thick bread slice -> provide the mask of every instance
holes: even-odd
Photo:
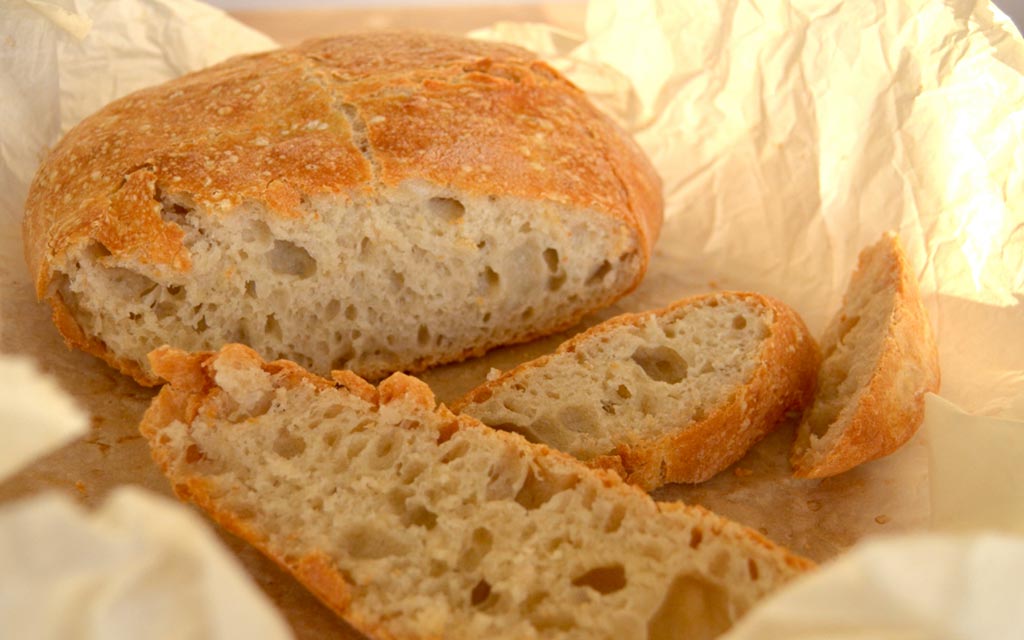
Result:
[[[896,234],[889,231],[875,244],[862,252],[840,309],[826,329],[822,338],[823,359],[815,400],[799,427],[791,458],[795,476],[809,478],[832,476],[893,452],[912,437],[923,420],[925,392],[938,392],[940,381],[938,355],[931,327],[921,302],[915,275],[911,272]]]
[[[513,431],[573,455],[594,466],[613,469],[630,482],[649,490],[669,482],[701,482],[736,462],[754,444],[777,427],[786,413],[800,411],[812,398],[819,360],[818,348],[796,312],[775,299],[751,293],[724,292],[688,298],[658,311],[618,316],[563,343],[555,353],[524,364],[475,389],[453,406],[454,410],[472,416],[493,427]]]
[[[726,628],[763,596],[812,566],[757,534],[700,508],[660,503],[609,473],[588,468],[568,456],[437,407],[427,385],[398,373],[375,388],[349,372],[335,372],[333,382],[309,374],[290,362],[263,363],[251,349],[232,344],[213,354],[189,354],[164,348],[150,356],[156,371],[169,380],[146,413],[141,428],[179,497],[195,502],[226,528],[243,537],[290,571],[336,612],[362,631],[376,638],[623,638],[678,639],[709,638]]]
[[[661,223],[660,181],[639,148],[568,81],[523,48],[420,32],[342,36],[233,60],[120,99],[80,123],[54,148],[34,179],[26,207],[25,250],[39,297],[52,304],[55,322],[70,345],[94,353],[145,385],[157,383],[145,354],[164,343],[191,351],[242,341],[268,358],[286,357],[322,374],[345,367],[371,377],[453,361],[571,326],[587,312],[609,304],[639,284]]]

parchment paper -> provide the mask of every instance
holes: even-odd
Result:
[[[1004,17],[985,2],[785,1],[694,3],[604,0],[590,5],[586,38],[529,25],[500,25],[487,36],[509,39],[541,50],[635,134],[665,179],[667,220],[646,280],[636,292],[574,330],[618,313],[659,307],[687,294],[718,288],[755,290],[777,296],[798,310],[817,334],[837,307],[859,250],[891,227],[899,231],[918,274],[939,340],[944,396],[972,414],[1024,418],[1024,306],[1024,81],[1024,41]],[[732,468],[702,486],[662,488],[656,497],[700,503],[762,531],[798,552],[824,561],[871,534],[921,530],[930,523],[928,427],[894,455],[824,482],[791,480],[785,455],[792,437],[791,425],[766,440]],[[168,492],[135,428],[152,394],[82,353],[67,351],[34,296],[20,255],[20,201],[4,200],[6,221],[0,229],[0,351],[32,355],[70,391],[93,419],[91,432],[0,486],[0,502],[55,487],[91,504],[122,483]],[[27,162],[90,106],[124,93],[118,83],[91,81],[80,100],[23,71],[24,43],[4,49],[0,64],[36,80],[16,118],[4,118],[0,146],[4,163],[0,192],[23,193]],[[299,637],[351,637],[347,630],[286,576],[245,546],[224,538],[288,617]],[[481,381],[492,367],[504,369],[554,348],[569,332],[527,345],[498,350],[481,359],[429,371],[424,377],[442,400],[451,400]],[[90,57],[92,75],[118,78],[135,52],[175,50],[183,44],[130,21],[109,29],[94,28],[86,38],[127,43]],[[224,54],[233,46],[230,23],[207,16],[207,29],[189,33],[193,51],[218,41]],[[77,3],[79,8],[121,5],[169,12],[163,24],[189,24],[188,12],[174,12],[164,0]],[[942,445],[950,456],[980,436],[967,430]],[[941,416],[958,424],[955,410],[930,402],[926,424]],[[32,129],[31,113],[46,115],[48,126],[34,137],[15,133]],[[52,75],[62,44],[32,72]],[[156,82],[185,69],[170,67],[141,75]],[[39,109],[60,95],[59,117]]]

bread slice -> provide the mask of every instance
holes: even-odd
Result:
[[[375,379],[396,370],[418,370],[569,327],[590,311],[609,304],[640,283],[661,223],[660,180],[638,147],[559,73],[518,47],[422,33],[374,33],[319,40],[288,49],[241,57],[118,100],[76,126],[56,147],[39,169],[26,205],[25,249],[38,294],[52,305],[56,324],[70,345],[96,354],[145,385],[158,382],[146,361],[148,351],[165,344],[191,351],[244,342],[268,358],[286,357],[322,374],[345,367]]]
[[[911,273],[896,233],[888,232],[875,244],[862,252],[840,309],[827,326],[821,341],[824,356],[814,403],[801,422],[791,458],[795,476],[807,478],[820,478],[835,475],[894,451],[911,438],[923,420],[925,392],[938,392],[940,377],[937,351],[930,324],[921,302],[915,274]]]
[[[215,353],[189,354],[164,348],[151,355],[155,371],[169,380],[147,412],[140,428],[178,495],[199,505],[224,527],[249,541],[292,573],[338,614],[372,638],[437,638],[647,638],[654,640],[710,637],[725,629],[762,597],[812,566],[752,531],[697,507],[658,503],[612,474],[588,468],[570,457],[438,407],[426,384],[398,373],[375,388],[349,372],[335,372],[333,381],[313,376],[290,362],[263,363],[251,349],[232,344]]]
[[[812,399],[819,359],[818,349],[799,316],[783,303],[759,294],[727,292],[688,298],[658,311],[618,316],[563,343],[555,353],[524,364],[476,388],[452,406],[455,411],[468,414],[493,427],[517,432],[597,466],[613,469],[630,482],[649,490],[669,482],[698,482],[706,480],[742,457],[751,446],[777,427],[787,412],[798,412]]]

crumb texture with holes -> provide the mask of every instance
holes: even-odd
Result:
[[[817,478],[835,475],[863,463],[892,453],[912,437],[923,420],[925,393],[939,391],[940,377],[937,350],[929,320],[922,304],[915,275],[910,269],[897,235],[889,231],[875,244],[862,251],[841,307],[826,328],[822,340],[823,358],[816,395],[799,428],[792,454],[794,473],[800,477]]]
[[[324,375],[336,367],[376,379],[396,370],[417,370],[565,328],[634,288],[642,278],[661,223],[660,181],[638,147],[571,84],[524,49],[445,36],[407,33],[353,35],[307,43],[295,48],[241,57],[118,100],[79,124],[54,148],[34,180],[26,206],[25,247],[39,296],[53,305],[55,323],[70,344],[98,355],[146,385],[157,381],[144,356],[163,343],[187,350],[212,349],[229,342],[247,343],[267,358],[288,358]]]
[[[675,640],[716,637],[766,594],[812,566],[750,530],[696,507],[659,503],[605,471],[591,469],[568,456],[439,408],[425,383],[398,373],[376,388],[348,372],[337,372],[333,381],[313,376],[290,362],[263,363],[249,348],[231,344],[215,354],[188,354],[166,348],[153,353],[154,370],[170,379],[146,413],[141,429],[178,495],[198,504],[217,521],[286,567],[331,608],[368,636],[386,638],[625,638]]]
[[[751,293],[727,292],[687,298],[659,311],[615,317],[562,344],[555,353],[524,364],[472,390],[452,407],[498,429],[512,431],[570,454],[594,466],[613,469],[630,482],[649,490],[670,482],[701,482],[738,460],[754,444],[777,427],[787,413],[801,411],[811,400],[820,359],[816,344],[796,312],[777,300]]]

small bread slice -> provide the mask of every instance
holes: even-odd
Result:
[[[455,411],[468,414],[495,428],[519,432],[530,440],[567,452],[592,466],[613,469],[625,479],[649,491],[668,482],[703,482],[742,457],[749,448],[777,427],[787,412],[800,412],[811,400],[820,359],[817,345],[796,312],[777,300],[753,293],[723,292],[688,298],[658,311],[618,316],[563,343],[554,354],[528,362],[476,388],[452,406]]]
[[[937,349],[930,324],[921,302],[915,275],[911,272],[896,234],[888,231],[877,243],[861,252],[856,270],[845,294],[842,307],[827,327],[821,341],[824,356],[814,403],[802,420],[790,460],[796,477],[819,478],[836,475],[865,462],[890,454],[911,438],[923,421],[925,392],[938,392],[940,379]]]
[[[224,527],[247,540],[291,572],[333,610],[370,637],[394,639],[435,638],[648,638],[652,640],[714,637],[769,592],[813,566],[748,529],[697,507],[658,503],[610,473],[590,469],[570,457],[438,407],[428,386],[414,378],[397,373],[375,388],[349,372],[335,372],[333,381],[317,377],[284,360],[267,364],[247,347],[228,345],[216,353],[189,354],[165,348],[150,355],[153,369],[169,380],[146,413],[141,429],[179,497],[195,502]]]

